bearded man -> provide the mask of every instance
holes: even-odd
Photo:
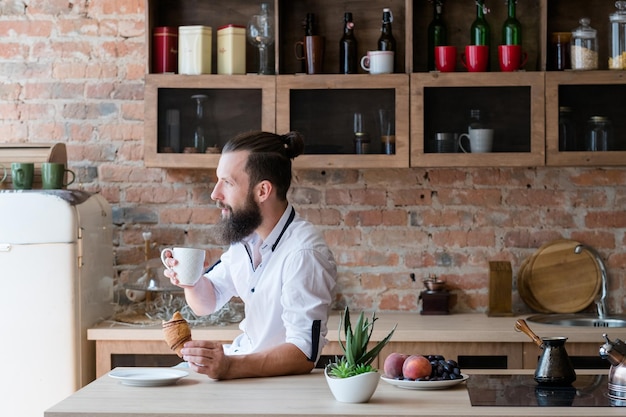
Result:
[[[292,177],[292,159],[303,153],[304,140],[297,131],[281,135],[265,132],[249,132],[231,139],[223,148],[216,172],[217,182],[210,196],[221,210],[222,219],[217,226],[219,238],[230,247],[194,286],[186,286],[179,282],[174,271],[166,269],[165,274],[173,284],[184,288],[187,303],[197,315],[206,315],[217,311],[233,297],[241,297],[245,306],[245,318],[240,325],[242,332],[230,345],[213,341],[192,341],[185,343],[181,353],[191,369],[215,379],[231,379],[308,373],[313,369],[326,342],[327,322],[336,280],[336,262],[321,234],[312,224],[298,216],[294,208],[286,199]],[[167,262],[172,267],[178,262],[170,254]]]

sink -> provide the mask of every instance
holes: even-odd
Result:
[[[594,315],[578,314],[540,314],[527,317],[526,320],[531,322],[543,324],[566,326],[596,327],[603,328],[621,328],[626,327],[626,316],[608,316],[601,319]]]

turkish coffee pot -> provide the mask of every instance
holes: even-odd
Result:
[[[534,333],[523,319],[518,319],[515,324],[515,330],[522,332],[529,336],[542,350],[534,375],[534,379],[539,385],[550,386],[570,386],[576,379],[576,374],[573,366],[565,348],[565,343],[568,337],[543,337],[541,338]]]
[[[608,381],[608,395],[613,399],[626,400],[626,345],[624,342],[616,338],[613,342],[608,338],[607,334],[602,334],[605,339],[605,344],[601,346],[599,353],[601,357],[608,360],[611,364]]]

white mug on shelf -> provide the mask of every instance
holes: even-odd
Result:
[[[394,59],[394,51],[368,51],[366,55],[362,57],[361,62],[361,66],[364,70],[369,72],[371,74],[380,74],[393,73]]]
[[[470,129],[469,133],[464,133],[459,136],[458,140],[460,149],[466,153],[486,153],[492,151],[494,134],[494,129]],[[470,147],[468,151],[463,145],[463,141],[464,137],[468,139]]]

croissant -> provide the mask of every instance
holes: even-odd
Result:
[[[191,337],[191,331],[187,322],[177,310],[169,321],[163,321],[162,326],[165,339],[166,342],[169,346],[178,356],[182,358],[181,350],[185,342],[192,340]]]

